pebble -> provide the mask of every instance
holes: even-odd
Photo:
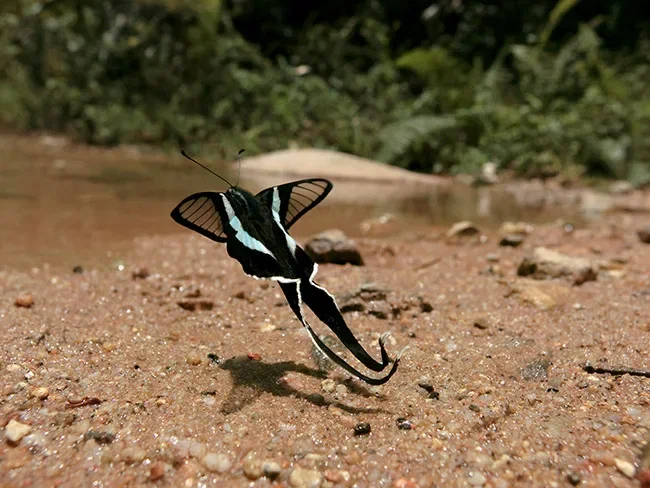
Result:
[[[354,435],[358,436],[365,435],[369,434],[371,431],[371,427],[369,423],[365,422],[362,422],[357,424],[354,428]]]
[[[15,299],[15,306],[20,307],[26,308],[30,308],[32,307],[34,303],[34,299],[32,295],[31,294],[27,294],[27,295],[20,296]]]
[[[403,478],[399,478],[394,482],[393,487],[396,488],[418,488],[418,485],[413,481],[409,479]]]
[[[149,476],[150,481],[157,481],[163,478],[165,474],[166,469],[165,468],[165,464],[161,462],[157,462],[151,465]]]
[[[208,452],[200,461],[203,466],[208,470],[212,472],[224,473],[230,470],[232,466],[232,463],[228,456],[224,454],[219,454],[212,452]]]
[[[5,434],[8,440],[14,443],[17,443],[31,431],[31,426],[24,424],[13,419],[11,419],[8,423],[5,428]]]
[[[490,326],[490,319],[486,317],[482,316],[474,319],[473,324],[474,327],[478,329],[483,330],[488,329]]]
[[[198,353],[192,352],[187,356],[186,360],[187,364],[192,365],[198,365],[202,362],[202,358],[201,357]]]
[[[411,422],[405,418],[398,418],[396,421],[397,427],[401,430],[410,430],[414,427],[413,426]]]
[[[255,453],[250,452],[244,458],[242,462],[244,474],[250,479],[253,480],[260,478],[263,474],[262,463],[260,459],[256,457]]]
[[[631,479],[633,479],[635,475],[635,466],[631,463],[627,461],[617,458],[615,458],[614,461],[616,467],[622,474]]]
[[[289,478],[290,485],[295,488],[319,488],[322,483],[322,475],[317,471],[305,469],[298,467],[296,467],[292,472]]]
[[[648,228],[640,229],[637,234],[642,243],[650,244],[650,227],[646,227]]]
[[[127,447],[123,449],[120,456],[123,461],[127,463],[139,463],[143,461],[146,456],[146,452],[141,448],[135,446],[133,447]]]
[[[32,396],[33,396],[41,400],[42,400],[46,399],[49,395],[49,391],[47,388],[43,387],[38,387],[32,391]]]
[[[509,234],[502,237],[499,243],[500,246],[507,247],[505,246],[512,247],[517,247],[521,245],[524,241],[525,237],[520,234]]]
[[[331,393],[335,391],[337,385],[335,381],[331,379],[326,379],[321,382],[321,388],[324,392]]]
[[[277,478],[281,472],[281,467],[279,463],[272,461],[267,460],[262,463],[262,471],[265,476],[271,479]]]
[[[486,483],[486,479],[485,476],[478,472],[474,472],[467,480],[470,486],[482,486]]]
[[[473,236],[480,232],[478,228],[470,221],[462,221],[454,224],[449,229],[446,234],[447,239],[450,240]]]

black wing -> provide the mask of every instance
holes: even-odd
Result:
[[[226,242],[226,236],[223,228],[222,217],[225,213],[221,193],[213,192],[201,192],[189,196],[179,203],[171,213],[171,216],[177,223],[197,232],[208,238],[217,242]]]
[[[273,199],[274,191],[277,187],[280,202],[279,211],[280,223],[288,230],[297,220],[323,200],[331,190],[333,186],[329,180],[315,178],[296,181],[274,187],[267,188],[256,195],[258,199],[270,208],[273,208]]]

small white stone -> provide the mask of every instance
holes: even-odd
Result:
[[[207,469],[212,472],[224,473],[230,470],[232,466],[230,459],[224,454],[219,454],[212,452],[208,452],[201,460],[201,464]]]
[[[290,485],[295,488],[320,488],[322,481],[322,476],[318,471],[304,469],[297,466],[291,473],[289,480]]]
[[[472,486],[483,486],[486,482],[486,478],[482,474],[478,472],[474,472],[468,479],[468,483]]]
[[[622,474],[631,479],[633,479],[635,475],[636,470],[634,465],[627,461],[615,457],[614,461],[617,468]]]
[[[5,434],[8,440],[14,443],[17,443],[31,431],[31,426],[21,423],[13,419],[11,419],[8,423],[5,428]]]

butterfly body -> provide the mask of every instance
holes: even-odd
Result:
[[[328,348],[307,322],[303,312],[303,304],[307,305],[337,336],[360,362],[373,371],[382,371],[391,362],[384,347],[384,337],[380,338],[381,362],[374,360],[363,348],[346,324],[332,295],[314,281],[318,269],[317,265],[289,234],[288,230],[299,218],[325,198],[332,188],[330,181],[319,179],[308,179],[268,188],[255,195],[239,187],[232,187],[225,192],[202,192],[191,195],[185,199],[172,211],[171,216],[178,223],[218,242],[226,243],[228,255],[240,263],[244,272],[257,279],[269,279],[278,281],[292,310],[307,329],[316,347],[337,364],[359,378],[371,384],[383,384],[395,373],[401,354],[397,357],[389,373],[382,378],[371,378],[359,372]]]

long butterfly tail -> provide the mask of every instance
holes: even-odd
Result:
[[[323,288],[310,281],[302,280],[300,286],[300,291],[304,302],[324,324],[328,326],[341,341],[350,351],[363,365],[371,370],[379,372],[384,370],[389,363],[390,359],[384,345],[387,335],[385,334],[379,339],[379,343],[381,354],[381,362],[377,361],[370,356],[360,344],[347,325],[333,297]]]
[[[309,333],[312,340],[316,347],[326,356],[339,366],[354,376],[371,385],[380,385],[386,383],[395,373],[402,355],[406,348],[401,351],[395,360],[391,369],[387,375],[379,378],[372,378],[362,373],[349,364],[328,347],[313,330],[304,317],[302,312],[300,287],[300,283],[285,283],[279,282],[280,286],[283,291],[292,310],[296,315]]]

